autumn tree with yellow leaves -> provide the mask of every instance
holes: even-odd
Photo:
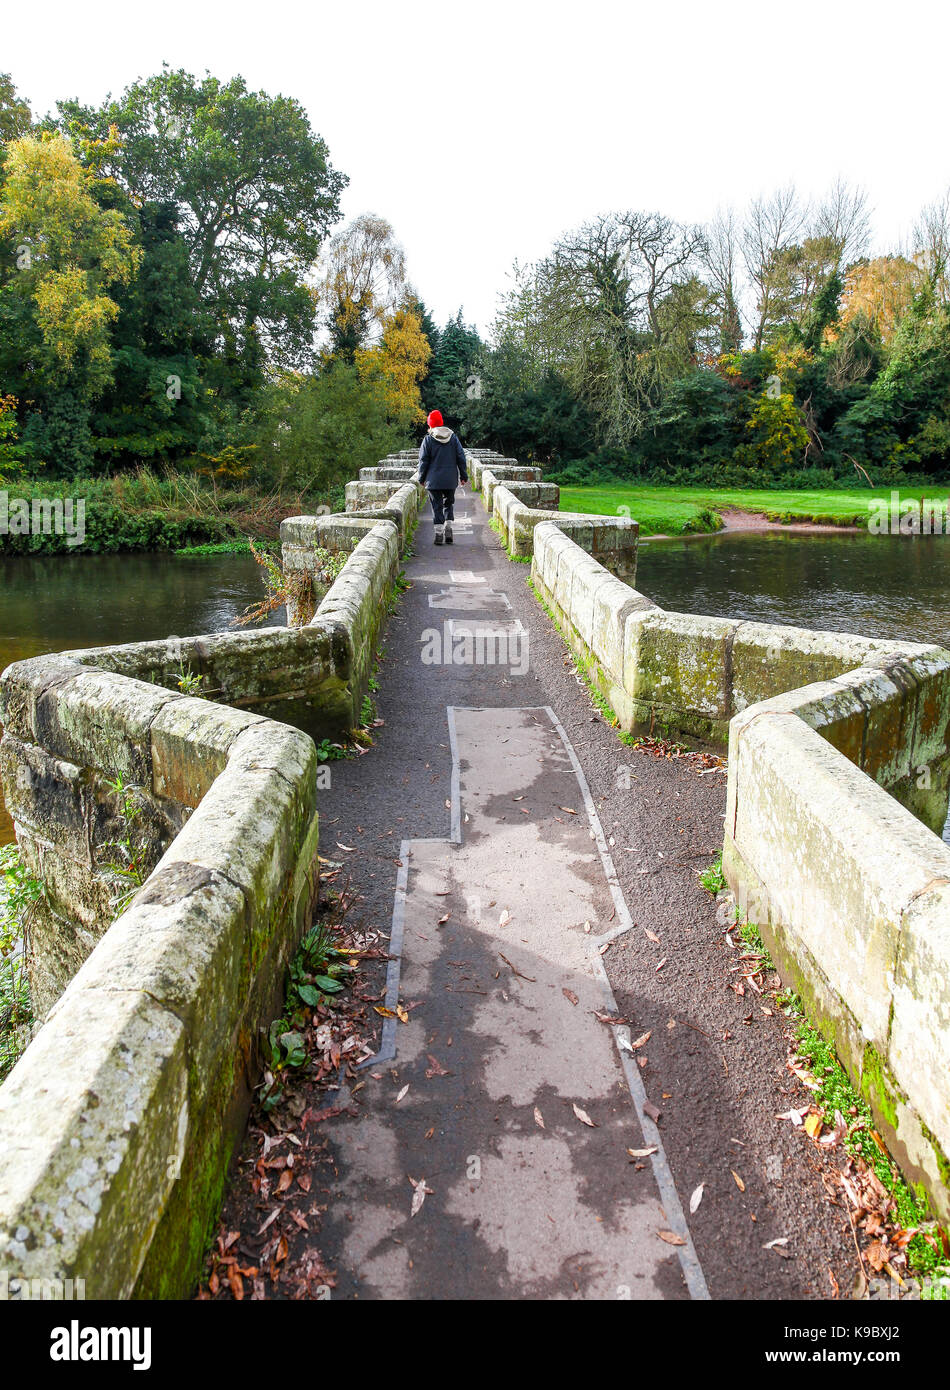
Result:
[[[119,309],[109,290],[130,282],[138,268],[142,255],[121,212],[101,207],[92,194],[93,174],[82,168],[65,137],[46,133],[38,138],[28,135],[9,143],[0,190],[0,236],[13,243],[13,265],[4,280],[2,292],[8,312],[32,325],[35,350],[35,371],[42,385],[71,384],[83,398],[93,399],[112,378],[110,331]]]

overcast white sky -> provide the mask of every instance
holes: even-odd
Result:
[[[225,78],[239,71],[253,88],[296,97],[328,144],[332,163],[351,178],[343,203],[346,219],[368,210],[388,218],[406,249],[411,279],[441,323],[462,304],[466,319],[488,328],[512,262],[542,256],[558,234],[600,212],[618,208],[659,209],[683,221],[707,220],[720,202],[738,204],[793,179],[803,192],[817,195],[840,174],[869,188],[880,250],[907,236],[920,206],[940,195],[950,182],[950,146],[947,141],[947,72],[950,8],[938,0],[904,0],[900,5],[838,0],[641,3],[611,4],[601,0],[450,4],[413,0],[209,4],[204,0],[84,4],[48,0],[5,21],[0,63],[40,115],[66,95],[94,102],[168,63]]]

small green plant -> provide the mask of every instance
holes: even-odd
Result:
[[[726,882],[722,873],[722,857],[720,853],[715,862],[699,873],[700,884],[710,893],[715,896],[726,887]]]
[[[8,1074],[25,1048],[33,1018],[25,960],[26,942],[31,918],[44,892],[42,882],[30,874],[23,863],[16,845],[0,847],[0,1082]]]
[[[179,690],[183,693],[193,696],[201,697],[203,693],[201,688],[205,679],[203,674],[193,672],[190,666],[186,669],[179,663],[179,671],[176,681]]]
[[[325,738],[316,745],[317,758],[319,763],[342,759],[348,756],[347,749],[342,745]]]
[[[109,901],[115,910],[116,918],[124,912],[150,872],[148,837],[140,827],[143,807],[138,797],[139,788],[126,784],[120,773],[114,780],[105,784],[118,799],[118,813],[123,829],[118,838],[107,842],[106,848],[112,850],[116,856],[108,862],[108,868],[123,883],[123,888]]]
[[[364,696],[361,709],[361,727],[365,729],[371,725],[376,717],[376,709],[375,704],[371,696],[368,694]],[[372,681],[370,687],[372,690]],[[378,685],[374,688],[378,689]]]
[[[313,1011],[330,1007],[333,996],[343,991],[356,968],[349,961],[350,952],[335,944],[333,930],[319,923],[312,928],[302,942],[290,966],[283,1013],[271,1023],[264,1036],[265,1074],[261,1103],[264,1111],[270,1111],[283,1099],[286,1073],[302,1068],[308,1057],[308,1029],[313,1019]]]

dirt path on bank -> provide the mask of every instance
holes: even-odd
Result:
[[[734,508],[716,509],[724,525],[716,532],[689,532],[676,535],[669,533],[659,533],[641,537],[642,542],[673,539],[686,540],[723,534],[727,532],[762,532],[779,531],[803,534],[840,533],[856,533],[864,528],[852,525],[840,525],[833,523],[805,521],[779,522],[769,519],[765,513],[747,511]]]
[[[624,746],[594,708],[559,635],[527,588],[528,567],[508,562],[478,499],[464,493],[454,547],[433,548],[428,518],[420,526],[406,576],[413,582],[384,634],[377,744],[368,755],[332,766],[332,789],[320,793],[321,854],[345,863],[352,892],[349,927],[390,933],[393,959],[362,998],[381,999],[398,1017],[378,1020],[376,1060],[334,1092],[298,1078],[296,1104],[264,1123],[275,1152],[295,1151],[296,1173],[281,1192],[261,1172],[259,1135],[248,1140],[221,1221],[236,1258],[260,1272],[250,1296],[360,1298],[819,1298],[850,1289],[855,1259],[847,1217],[815,1147],[779,1115],[808,1098],[788,1069],[784,1019],[765,996],[736,990],[738,958],[697,875],[721,848],[726,778],[695,759],[655,756]],[[509,664],[429,664],[465,626],[508,642]],[[263,1270],[276,1230],[287,1231],[280,1270],[267,1282]]]
[[[724,531],[785,531],[811,533],[842,532],[856,532],[862,529],[858,526],[808,521],[779,522],[771,520],[763,513],[755,513],[737,509],[725,509],[720,511]]]

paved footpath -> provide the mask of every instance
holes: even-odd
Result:
[[[715,857],[721,837],[721,778],[689,870],[689,905],[654,873],[665,857],[651,842],[660,813],[686,809],[667,767],[662,792],[651,785],[652,761],[624,749],[595,713],[547,616],[525,588],[529,568],[509,562],[491,530],[481,500],[460,492],[454,546],[434,547],[427,508],[406,570],[412,585],[386,629],[378,700],[385,723],[371,755],[333,767],[333,789],[321,794],[321,852],[344,860],[361,897],[355,916],[392,933],[386,1004],[408,1011],[408,1022],[389,1020],[351,1111],[326,1124],[334,1191],[317,1240],[323,1258],[338,1276],[333,1298],[436,1299],[501,1298],[702,1299],[710,1296],[664,1147],[668,1108],[680,1099],[640,1067],[630,1044],[654,1013],[655,954],[621,993],[629,1021],[611,1024],[619,1009],[604,966],[626,949],[648,947],[627,909],[686,929],[695,895],[695,870]],[[711,1233],[720,1265],[731,1261],[719,1238],[734,1224],[750,1262],[766,1269],[751,1296],[801,1296],[802,1287],[761,1244],[768,1232],[749,1240],[749,1214],[734,1209],[735,1187],[728,1175]],[[721,1053],[681,1027],[684,1075],[712,1097],[722,1080]],[[634,792],[605,793],[622,758],[634,758]],[[602,824],[581,763],[599,769],[601,815],[622,816]],[[613,859],[624,854],[623,874],[642,873],[624,898]],[[678,1189],[688,1202],[693,1165],[685,1162]],[[676,784],[686,796],[696,777],[683,773]],[[412,1179],[425,1201],[414,1216]],[[718,1165],[741,1162],[726,1152]],[[763,1289],[762,1277],[784,1281]]]

